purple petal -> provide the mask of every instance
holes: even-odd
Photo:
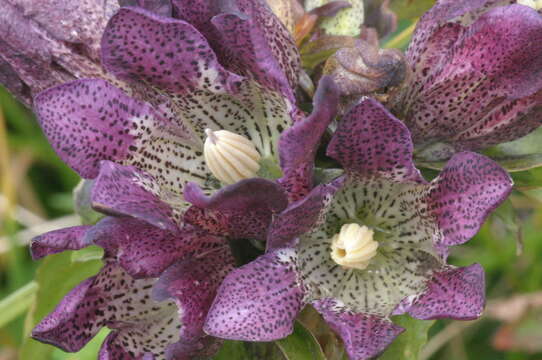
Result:
[[[234,260],[228,245],[214,249],[191,259],[184,260],[173,265],[164,272],[154,287],[153,296],[156,300],[162,301],[172,297],[181,310],[181,321],[183,325],[181,329],[181,341],[175,346],[189,352],[195,350],[201,351],[205,344],[209,345],[213,342],[203,331],[204,322],[219,285],[227,274],[234,269]]]
[[[165,201],[175,195],[169,195],[159,187],[155,178],[150,175],[138,170],[132,166],[124,166],[108,161],[103,161],[100,168],[100,172],[94,182],[91,195],[92,207],[101,212],[116,216],[129,216],[143,220],[163,230],[175,231],[180,223],[180,213],[182,206],[173,207]]]
[[[328,147],[328,155],[339,161],[344,168],[350,173],[360,177],[366,177],[377,176],[400,182],[412,181],[421,183],[425,182],[416,168],[412,160],[413,146],[409,132],[405,125],[391,114],[377,101],[370,98],[364,98],[343,117]]]
[[[501,202],[505,200],[511,191],[513,183],[508,173],[496,163],[483,155],[468,152],[464,152],[455,155],[447,164],[439,176],[431,184],[428,200],[428,211],[437,219],[440,230],[443,236],[439,238],[435,245],[439,247],[462,244],[476,234],[487,217]]]
[[[300,69],[300,58],[296,45],[289,32],[269,8],[264,0],[228,0],[220,5],[225,13],[213,17],[212,22],[216,29],[219,39],[221,59],[229,61],[229,68],[239,74],[253,78],[266,88],[279,92],[289,99],[291,103],[295,103],[295,96],[292,90],[297,86]]]
[[[474,320],[481,316],[485,302],[485,278],[483,269],[478,263],[467,267],[447,269],[434,274],[428,285],[427,291],[419,298],[414,303],[408,310],[409,314],[416,318],[425,320],[429,319],[450,318],[462,320]]]
[[[78,226],[65,228],[49,232],[36,237],[32,239],[31,248],[31,253],[34,260],[40,259],[48,255],[55,254],[67,250],[78,250],[90,245],[85,238],[86,233],[92,226]]]
[[[102,41],[102,61],[106,69],[122,79],[140,81],[151,84],[159,88],[175,94],[185,94],[193,91],[197,88],[214,93],[229,93],[234,91],[240,78],[223,69],[217,61],[214,53],[203,36],[191,25],[183,21],[159,16],[138,8],[122,8],[112,17],[107,26]]]
[[[198,186],[193,183],[187,184],[184,195],[185,200],[195,204],[185,212],[184,221],[196,225],[212,233],[237,238],[249,238],[265,240],[266,233],[273,216],[286,208],[288,201],[284,192],[279,185],[264,179],[254,178],[241,181],[224,188],[210,197],[206,197]]]
[[[35,98],[35,110],[43,130],[55,150],[63,160],[84,178],[95,178],[98,174],[100,160],[110,160],[128,165],[132,164],[154,176],[166,184],[174,191],[180,191],[182,187],[182,179],[205,180],[209,175],[197,150],[187,146],[186,140],[179,136],[180,131],[177,125],[166,121],[161,115],[148,104],[133,99],[117,88],[102,80],[88,79],[71,82],[42,92]],[[170,160],[184,158],[183,164]]]
[[[34,328],[32,336],[37,340],[54,345],[68,352],[79,351],[104,325],[115,330],[106,343],[109,351],[114,350],[113,354],[128,353],[135,358],[139,358],[146,353],[151,353],[158,357],[168,344],[178,341],[180,325],[175,304],[171,302],[155,303],[150,296],[150,290],[155,279],[135,280],[113,263],[109,261],[97,275],[84,281],[70,292],[55,309]]]
[[[281,136],[279,146],[280,162],[284,175],[279,181],[286,190],[289,196],[290,201],[295,201],[300,199],[306,195],[313,187],[313,176],[314,158],[322,137],[330,123],[336,115],[338,103],[338,90],[335,84],[331,78],[326,76],[321,79],[313,101],[314,106],[312,114],[302,121],[297,122],[294,126],[285,131]]]
[[[340,177],[329,184],[320,185],[312,190],[305,198],[292,204],[274,219],[270,227],[267,242],[267,249],[274,249],[283,247],[290,243],[297,237],[305,233],[323,221],[325,215],[329,208],[333,195],[340,189],[344,182],[344,177]]]
[[[404,329],[392,323],[389,319],[367,314],[349,312],[343,305],[332,299],[324,299],[313,304],[333,330],[337,332],[343,340],[346,349],[351,360],[362,360],[371,358],[381,353]]]
[[[225,244],[224,239],[187,226],[174,232],[165,231],[141,221],[130,218],[109,218],[101,221],[88,231],[86,240],[105,248],[107,256],[116,258],[120,266],[134,278],[141,278],[158,277],[165,269],[176,261],[198,255]]]
[[[208,314],[204,329],[209,335],[227,339],[250,341],[270,341],[285,337],[293,331],[293,322],[303,305],[303,294],[297,281],[296,256],[294,249],[280,249],[266,254],[246,265],[231,272],[225,279],[220,287],[216,298]]]

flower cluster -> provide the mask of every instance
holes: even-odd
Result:
[[[298,313],[311,304],[342,339],[351,360],[369,359],[381,353],[403,329],[389,320],[392,315],[407,313],[417,319],[475,319],[481,315],[485,302],[484,273],[479,263],[459,268],[447,263],[449,247],[467,242],[512,189],[512,179],[495,161],[471,151],[524,135],[538,126],[542,101],[542,38],[542,18],[535,3],[485,0],[439,1],[421,20],[405,57],[406,79],[389,97],[388,108],[373,98],[348,93],[348,107],[341,106],[341,76],[322,76],[312,101],[312,112],[304,113],[296,95],[301,69],[298,51],[290,33],[263,0],[200,0],[142,1],[121,1],[121,7],[107,20],[99,48],[102,67],[93,78],[81,78],[41,91],[33,100],[34,109],[44,133],[59,156],[90,185],[90,205],[105,216],[96,223],[53,231],[33,239],[32,254],[35,259],[96,244],[104,249],[103,266],[99,273],[77,285],[31,333],[34,338],[72,352],[80,350],[103,326],[112,329],[100,350],[99,359],[192,359],[213,357],[224,339],[270,342],[290,335]],[[415,146],[438,159],[451,158],[436,178],[427,182],[413,163]],[[320,146],[341,169],[315,176],[315,159]],[[343,51],[338,58],[356,55],[358,51]],[[369,88],[350,84],[358,80],[348,77],[348,88]],[[326,131],[332,135],[328,143],[324,142]],[[20,70],[14,62],[10,70]]]

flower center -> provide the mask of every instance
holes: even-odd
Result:
[[[523,5],[528,6],[538,11],[538,10],[542,9],[542,0],[518,0],[517,3]]]
[[[363,226],[353,223],[343,225],[339,233],[332,238],[331,251],[331,257],[336,263],[345,267],[363,270],[369,265],[371,259],[377,254],[378,242],[373,241],[374,231],[365,226]]]
[[[214,131],[206,128],[205,132],[207,136],[204,145],[204,157],[208,167],[215,177],[225,184],[232,184],[244,179],[255,177],[260,167],[259,163],[261,158],[253,143],[243,136],[224,130]]]

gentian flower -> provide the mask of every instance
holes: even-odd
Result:
[[[180,20],[167,16],[168,8],[151,6],[151,11],[138,7],[121,8],[106,25],[101,48],[103,66],[116,78],[83,79],[57,86],[39,94],[34,102],[40,124],[59,156],[84,178],[93,180],[90,198],[93,208],[111,216],[94,225],[69,228],[46,234],[33,241],[34,258],[65,250],[77,250],[94,243],[105,248],[105,268],[70,292],[58,307],[36,327],[32,335],[38,340],[54,344],[68,351],[78,351],[103,325],[113,329],[101,350],[101,359],[154,357],[182,359],[208,355],[216,349],[215,340],[203,334],[202,324],[218,284],[235,263],[226,240],[245,239],[263,242],[272,216],[286,208],[287,197],[300,197],[312,187],[312,162],[324,127],[316,128],[302,140],[304,150],[295,154],[278,152],[278,135],[302,115],[295,107],[293,89],[296,83],[298,56],[288,33],[261,1],[238,1],[217,2],[217,9],[204,2],[173,2],[173,12]],[[324,81],[310,118],[326,123],[335,115],[337,100],[330,82]],[[282,162],[289,165],[282,174],[278,165],[279,155]],[[278,184],[258,177],[279,178]]]
[[[513,140],[527,134],[539,126],[542,106],[542,16],[539,8],[517,4],[513,1],[476,0],[448,1],[441,0],[420,19],[406,54],[411,73],[401,90],[390,100],[390,105],[396,115],[406,123],[412,134],[418,156],[431,161],[445,159],[455,152],[466,150],[478,150],[493,145]]]
[[[202,328],[207,313],[223,277],[237,265],[227,240],[248,243],[247,239],[262,240],[274,214],[284,209],[287,203],[286,195],[279,185],[263,179],[248,179],[227,187],[208,198],[201,194],[194,183],[187,187],[195,194],[186,197],[197,199],[209,214],[220,213],[213,225],[214,233],[186,223],[175,231],[163,230],[144,221],[129,217],[106,217],[93,226],[87,225],[57,230],[38,237],[32,241],[32,254],[35,259],[66,250],[78,250],[93,244],[104,248],[104,265],[97,275],[85,280],[70,292],[55,309],[34,328],[32,335],[37,340],[55,345],[68,352],[78,351],[104,326],[113,330],[106,339],[100,351],[100,359],[191,359],[211,356],[220,348],[221,340],[205,335]]]
[[[327,150],[328,154],[343,166],[345,174],[328,183],[319,185],[306,197],[289,205],[287,209],[274,219],[269,231],[266,254],[227,275],[208,314],[204,329],[208,334],[224,338],[251,341],[271,341],[288,335],[294,318],[305,304],[311,303],[343,340],[351,360],[367,359],[380,353],[403,329],[391,322],[390,315],[407,312],[414,317],[424,319],[447,317],[458,319],[473,319],[480,316],[484,303],[484,272],[479,264],[460,268],[447,264],[448,247],[466,242],[477,232],[489,212],[505,199],[513,187],[509,175],[493,161],[477,153],[463,152],[453,157],[438,177],[429,183],[423,179],[412,160],[413,146],[408,128],[374,100],[367,97],[353,107],[341,120]],[[288,145],[295,151],[298,145],[292,141]]]

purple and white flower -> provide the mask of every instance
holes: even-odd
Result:
[[[343,166],[345,174],[328,183],[316,186],[307,197],[289,205],[287,209],[274,219],[269,231],[266,254],[227,275],[210,310],[204,328],[207,333],[222,338],[252,341],[270,341],[286,336],[292,331],[292,322],[305,304],[312,304],[341,337],[352,360],[367,359],[380,353],[403,329],[389,321],[390,315],[406,312],[419,319],[447,317],[458,319],[474,319],[481,315],[484,304],[484,272],[478,263],[461,269],[446,263],[448,247],[464,243],[476,233],[490,211],[506,198],[512,187],[512,181],[506,172],[490,159],[476,153],[464,152],[455,155],[437,178],[430,182],[425,181],[412,162],[413,146],[408,128],[376,101],[365,97],[342,118],[328,148],[328,154]],[[296,152],[297,145],[293,142],[288,145]]]

